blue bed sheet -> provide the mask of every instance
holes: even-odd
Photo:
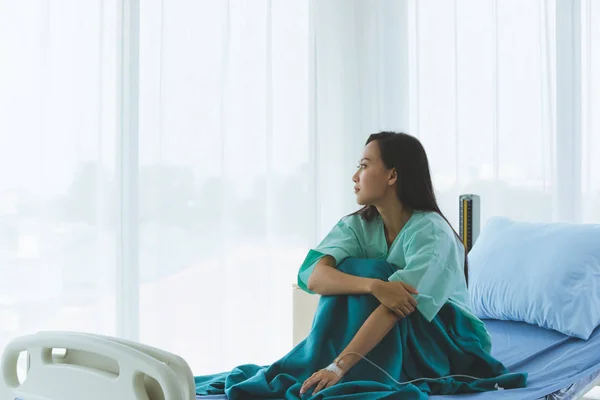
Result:
[[[532,400],[538,399],[563,388],[567,387],[600,371],[600,328],[597,328],[587,341],[569,337],[557,332],[520,322],[507,321],[487,320],[486,325],[492,337],[493,346],[492,355],[506,366],[510,372],[529,372],[527,388],[461,395],[443,396],[431,396],[431,400],[493,400],[497,399]],[[228,398],[223,395],[218,396],[197,396],[203,400],[223,400]]]
[[[466,395],[444,396],[430,396],[436,400],[458,400],[469,399],[476,400],[513,399],[532,400],[541,398],[560,389],[567,387],[600,371],[600,328],[597,328],[587,341],[569,337],[557,332],[520,322],[487,320],[486,325],[492,337],[493,343],[492,354],[512,372],[529,372],[527,388]]]

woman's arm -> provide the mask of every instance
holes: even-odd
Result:
[[[361,357],[355,354],[346,354],[349,353],[357,353],[364,356],[370,352],[376,345],[380,343],[402,317],[401,317],[382,304],[375,309],[363,324],[352,340],[348,345],[335,360],[344,373],[351,369],[354,365],[360,361]]]
[[[363,355],[368,354],[376,345],[380,343],[398,321],[400,317],[383,305],[379,305],[371,314],[363,324],[352,340],[336,359],[335,362],[342,371],[339,375],[326,369],[323,369],[317,372],[304,382],[300,390],[301,395],[316,384],[313,395],[325,388],[327,388],[337,383],[347,371],[351,369],[362,358],[357,355],[348,353],[357,353]]]
[[[373,290],[373,285],[377,279],[359,277],[344,273],[335,268],[336,264],[335,260],[331,255],[326,255],[319,260],[308,280],[308,289],[313,292],[322,295],[366,294],[371,294]]]

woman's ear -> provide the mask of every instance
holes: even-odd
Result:
[[[397,182],[398,176],[396,168],[392,168],[388,179],[388,185],[390,186]]]

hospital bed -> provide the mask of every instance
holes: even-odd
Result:
[[[41,332],[13,339],[5,349],[1,361],[0,400],[104,400],[108,399],[157,400],[227,400],[226,395],[196,397],[193,374],[185,360],[178,356],[156,348],[117,338],[86,333],[68,332]],[[478,394],[447,396],[430,396],[436,400],[471,400],[519,399],[570,400],[583,398],[595,386],[600,384],[600,326],[588,340],[575,339],[558,332],[522,322],[487,320],[484,321],[493,341],[492,355],[500,361],[512,372],[529,372],[528,385],[523,389],[493,391]],[[319,296],[311,296],[294,287],[294,345],[307,336]],[[470,248],[477,236],[477,199],[473,196],[461,196],[461,213],[460,234],[465,245]],[[21,384],[17,375],[17,362],[21,352],[26,352],[28,357],[27,377]]]
[[[2,361],[2,382],[0,386],[0,400],[81,400],[132,399],[139,400],[196,400],[193,375],[187,363],[180,357],[161,350],[124,340],[83,333],[63,332],[41,332],[36,334],[15,339],[6,347]],[[600,329],[596,330],[590,339],[585,341],[568,337],[560,333],[519,322],[488,320],[486,324],[493,338],[494,347],[492,353],[513,372],[530,372],[527,387],[522,389],[488,392],[474,395],[432,396],[434,400],[459,400],[534,399],[563,400],[580,399],[594,386],[600,383]],[[19,386],[16,370],[17,359],[22,351],[27,351],[30,360],[27,379]],[[226,400],[227,396],[204,396],[197,399]],[[67,350],[58,352],[52,349]]]

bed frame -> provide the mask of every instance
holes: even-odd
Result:
[[[42,332],[17,338],[9,343],[3,354],[0,384],[0,400],[105,400],[109,399],[162,400],[196,400],[195,387],[192,373],[187,363],[180,357],[162,350],[117,338],[84,333],[68,332]],[[17,374],[17,363],[21,352],[27,352],[28,368],[26,379],[20,384]]]

